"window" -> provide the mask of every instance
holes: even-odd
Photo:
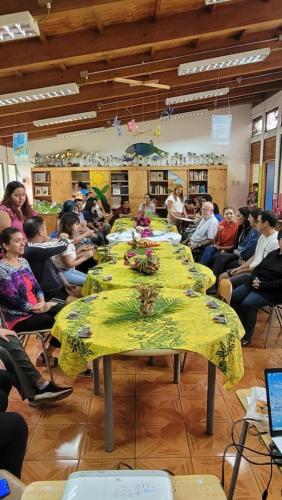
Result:
[[[14,181],[17,180],[17,172],[16,165],[12,164],[8,164],[8,170],[7,168],[8,178],[8,182]]]
[[[263,118],[264,117],[260,116],[256,118],[255,118],[252,123],[252,136],[258,135],[262,133],[263,125]]]
[[[265,130],[268,131],[275,129],[278,125],[278,108],[276,108],[266,113],[266,125]]]

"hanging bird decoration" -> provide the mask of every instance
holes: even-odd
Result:
[[[175,109],[170,106],[169,106],[161,113],[160,117],[166,117],[170,120],[172,115],[174,111],[174,110]]]
[[[137,156],[141,156],[144,157],[149,156],[155,154],[161,157],[165,157],[167,154],[166,152],[154,146],[153,141],[150,141],[150,143],[136,143],[131,145],[126,149],[126,153],[129,154],[133,155],[133,157]]]
[[[112,126],[116,129],[118,137],[119,136],[123,135],[122,134],[121,124],[121,120],[118,117],[118,115],[116,115],[113,121]]]
[[[154,137],[158,138],[161,134],[161,128],[159,124],[153,131],[153,133]]]
[[[134,118],[130,120],[127,124],[127,125],[129,132],[136,132],[138,128],[138,126]]]

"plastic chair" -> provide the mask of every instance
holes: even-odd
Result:
[[[8,471],[3,469],[0,469],[0,478],[3,478],[7,480],[10,489],[10,493],[7,498],[10,500],[20,500],[26,487],[26,485],[19,479]]]
[[[263,308],[261,309],[269,314],[269,315],[265,341],[264,346],[265,350],[267,348],[271,329],[273,320],[275,316],[278,320],[280,328],[281,330],[282,326],[282,305],[276,305],[274,306],[268,306],[268,308]]]
[[[18,337],[22,344],[25,349],[26,349],[29,340],[31,336],[35,336],[40,341],[42,348],[44,358],[46,363],[46,367],[48,371],[50,378],[53,383],[54,379],[52,370],[47,353],[46,344],[47,341],[51,335],[50,329],[45,330],[41,330],[26,332],[18,332]],[[0,322],[5,328],[7,327],[5,321],[1,306],[0,307]]]

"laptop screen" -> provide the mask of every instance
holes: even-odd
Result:
[[[272,436],[276,434],[282,436],[282,369],[266,369],[265,372],[265,376],[267,396],[269,412],[269,417],[270,433]]]

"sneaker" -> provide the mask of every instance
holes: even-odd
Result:
[[[40,404],[52,402],[64,399],[70,395],[73,391],[73,387],[58,387],[54,382],[49,382],[48,386],[44,389],[40,390],[39,389],[32,399],[29,399],[28,402],[29,406],[37,406]]]

